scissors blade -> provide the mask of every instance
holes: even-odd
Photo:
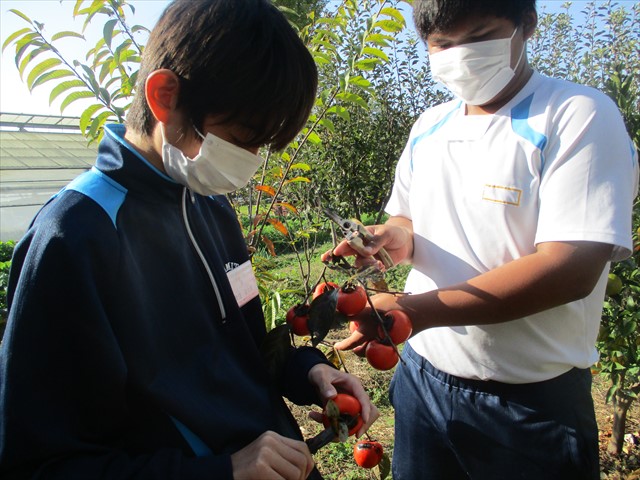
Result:
[[[345,219],[329,208],[326,207],[322,209],[326,215],[339,226],[343,233],[343,235],[349,244],[354,246],[356,250],[360,250],[372,239],[372,234],[362,225],[351,220]],[[393,261],[384,248],[380,248],[380,250],[373,256],[377,259],[381,261],[386,269],[393,267]]]
[[[336,437],[336,435],[332,427],[328,427],[317,435],[311,438],[306,440],[307,445],[311,454],[315,454],[319,449],[332,442]]]
[[[349,220],[342,217],[332,210],[325,207],[323,210],[326,215],[339,226],[342,231],[344,236],[348,238],[352,234],[357,231],[357,225],[353,222]]]

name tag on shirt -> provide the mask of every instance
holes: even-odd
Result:
[[[243,306],[259,294],[257,282],[253,272],[252,266],[250,261],[248,261],[232,270],[227,273],[228,279],[232,288],[237,304],[241,307]]]

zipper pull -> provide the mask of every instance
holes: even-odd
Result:
[[[189,189],[188,189],[190,196],[192,204],[195,204],[195,196],[193,192]]]

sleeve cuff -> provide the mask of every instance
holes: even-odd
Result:
[[[318,393],[308,380],[308,374],[310,369],[316,365],[322,363],[326,364],[335,368],[333,365],[320,350],[310,347],[299,347],[289,358],[285,368],[283,393],[289,400],[298,405],[320,405],[321,401]]]

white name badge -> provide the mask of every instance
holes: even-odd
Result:
[[[232,288],[237,304],[241,307],[243,306],[259,294],[257,282],[253,272],[252,266],[250,261],[248,261],[232,270],[227,273],[228,279]]]

